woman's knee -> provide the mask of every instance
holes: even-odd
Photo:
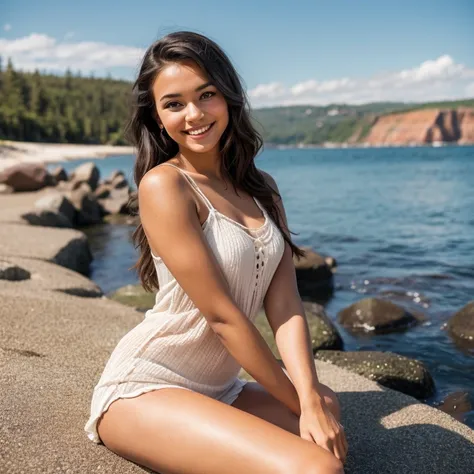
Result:
[[[296,474],[344,474],[344,467],[342,462],[338,460],[335,456],[328,452],[327,456],[322,456],[319,452],[317,456],[311,456],[299,460],[296,466],[295,466],[290,470],[285,472]]]

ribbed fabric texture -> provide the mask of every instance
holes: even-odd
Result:
[[[109,407],[111,403],[119,398],[128,398],[169,386],[196,391],[231,405],[247,381],[237,378],[241,367],[220,341],[203,315],[184,291],[160,258],[153,256],[159,284],[154,307],[147,312],[143,321],[125,335],[119,342],[108,361],[92,396],[90,417],[85,427],[88,437],[96,443],[100,442],[96,427],[98,419]],[[205,236],[226,278],[234,300],[241,310],[252,322],[262,305],[264,297],[284,252],[285,243],[281,233],[262,205],[255,199],[265,218],[264,224],[256,228],[247,228],[216,210],[188,173],[172,164],[165,163],[159,166],[173,166],[184,176],[209,209],[209,215],[202,227]]]

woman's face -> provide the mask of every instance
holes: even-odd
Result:
[[[185,148],[198,153],[210,152],[219,146],[219,141],[229,122],[228,107],[224,97],[214,85],[210,84],[207,76],[193,61],[184,63],[174,63],[167,66],[158,74],[153,86],[153,92],[159,121],[164,127],[169,136],[178,144],[181,150]],[[191,134],[193,130],[199,131],[197,135]]]

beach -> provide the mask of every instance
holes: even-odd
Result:
[[[89,158],[103,158],[116,155],[130,155],[134,153],[134,148],[130,146],[96,145],[43,143],[23,142],[16,141],[0,140],[0,171],[19,163],[51,163]]]

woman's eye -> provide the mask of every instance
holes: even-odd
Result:
[[[205,91],[201,96],[201,98],[207,99],[215,95],[216,93],[212,91]],[[164,106],[166,107],[164,108],[176,108],[175,105],[178,106],[180,106],[181,105],[177,102],[170,102]],[[203,97],[207,94],[211,94],[207,97]]]
[[[206,94],[212,94],[208,97],[211,97],[215,95],[215,93],[211,91],[205,91],[207,92],[203,93],[201,97],[205,95]]]

